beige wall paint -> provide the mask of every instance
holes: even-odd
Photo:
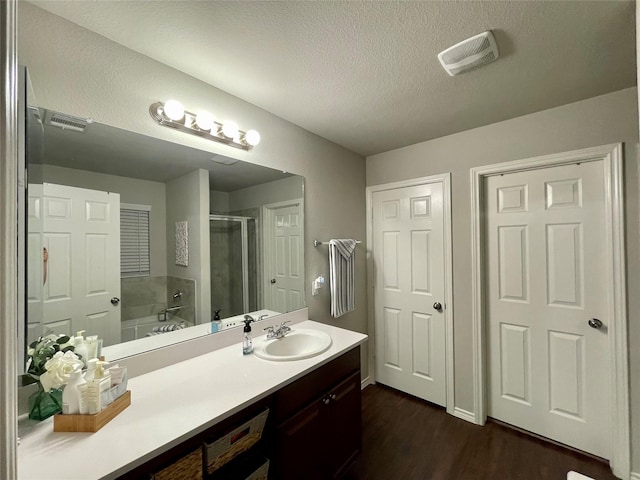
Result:
[[[210,287],[211,283],[210,272],[209,211],[209,175],[207,170],[199,169],[166,183],[166,193],[167,227],[166,232],[167,254],[167,275],[180,278],[195,280],[196,292],[196,324],[211,322],[211,306]],[[187,220],[188,230],[188,266],[176,265],[176,252],[175,223]]]
[[[633,432],[633,464],[636,471],[640,470],[640,432],[638,421],[640,414],[640,296],[636,294],[640,289],[640,238],[638,224],[638,138],[637,89],[631,88],[602,96],[448,136],[373,156],[367,158],[367,185],[375,185],[446,172],[452,172],[453,252],[455,364],[455,390],[456,406],[469,411],[473,410],[471,297],[471,229],[470,168],[485,165],[625,141],[625,173],[626,221],[629,322],[632,403]]]
[[[230,211],[236,211],[254,207],[258,207],[267,204],[301,198],[304,196],[303,185],[303,178],[296,176],[279,180],[231,192],[229,196],[229,205]]]
[[[57,184],[103,191],[107,191],[119,193],[121,203],[145,204],[151,206],[150,219],[150,231],[151,239],[150,246],[151,276],[167,276],[167,256],[165,232],[166,228],[166,191],[164,183],[155,182],[93,172],[50,165],[43,165],[43,181]]]
[[[93,117],[96,121],[109,125],[301,175],[305,177],[305,234],[307,239],[353,238],[365,241],[365,160],[358,155],[220,90],[123,47],[96,34],[44,11],[26,2],[19,2],[19,61],[29,68],[36,97],[40,106],[76,115]],[[150,119],[148,108],[152,102],[178,97],[188,109],[202,108],[210,110],[219,118],[234,118],[242,129],[255,128],[261,133],[262,142],[249,153],[159,126]],[[356,256],[356,310],[337,320],[331,318],[328,289],[317,296],[310,295],[311,280],[320,274],[328,275],[328,255],[326,249],[315,249],[307,244],[305,249],[306,299],[311,319],[361,332],[367,332],[366,302],[365,247],[361,245]],[[363,377],[368,376],[365,344],[362,356]]]
[[[211,191],[210,193],[210,213],[228,213],[229,209],[229,192]]]

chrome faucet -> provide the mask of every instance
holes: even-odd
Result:
[[[288,333],[291,331],[291,327],[286,326],[287,323],[290,323],[290,321],[285,321],[277,327],[277,328],[273,326],[267,327],[263,330],[267,331],[267,338],[269,339],[273,338],[280,339],[284,337]]]

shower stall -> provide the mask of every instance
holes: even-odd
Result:
[[[213,214],[209,216],[210,230],[211,286],[211,300],[212,314],[219,310],[222,318],[230,317],[259,309],[259,266],[257,221],[253,217],[229,215],[217,215]]]

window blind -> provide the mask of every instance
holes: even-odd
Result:
[[[121,208],[120,213],[121,259],[121,277],[127,277],[150,276],[150,242],[149,213],[148,206],[146,209],[130,208]]]

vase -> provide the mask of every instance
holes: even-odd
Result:
[[[38,391],[34,392],[29,398],[28,402],[29,408],[29,418],[31,419],[40,421],[45,419],[62,411],[62,391],[58,389],[53,389],[46,393],[41,385],[38,381]]]

